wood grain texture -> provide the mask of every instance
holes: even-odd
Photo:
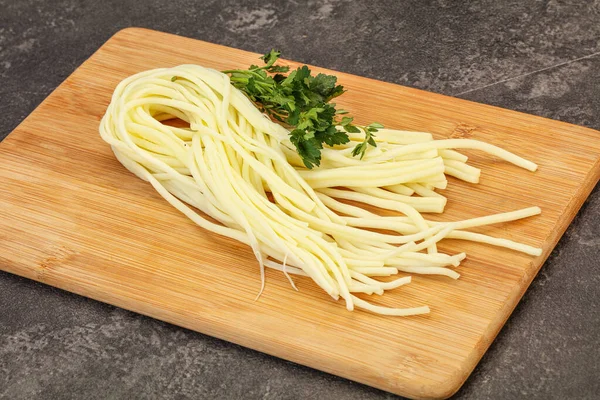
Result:
[[[295,278],[300,291],[294,291],[280,272],[268,271],[266,289],[259,301],[253,301],[260,287],[258,267],[248,247],[202,230],[174,209],[147,184],[126,171],[98,135],[98,125],[117,83],[127,76],[146,69],[194,63],[218,69],[244,67],[256,61],[256,54],[143,29],[131,28],[118,32],[43,102],[0,146],[0,269],[61,288],[405,396],[417,398],[443,398],[451,395],[461,386],[489,346],[600,176],[600,132],[572,125],[341,73],[335,73],[349,90],[337,103],[354,114],[358,123],[379,121],[388,127],[432,132],[437,138],[470,137],[498,145],[538,163],[539,171],[531,173],[477,152],[469,151],[470,164],[483,169],[479,186],[450,179],[447,211],[440,219],[455,220],[539,205],[543,215],[478,230],[543,248],[543,255],[535,258],[507,250],[449,239],[440,248],[449,251],[467,251],[468,257],[458,269],[461,279],[414,276],[413,283],[374,299],[380,305],[406,307],[429,304],[431,315],[403,318],[386,317],[359,311],[347,312],[342,302],[334,302],[307,278]]]

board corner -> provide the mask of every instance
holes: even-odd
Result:
[[[135,26],[127,26],[129,27],[122,28],[117,31],[109,38],[107,42],[116,39],[121,39],[125,38],[129,39],[130,37],[135,36],[153,34],[159,31],[157,31],[147,28]]]
[[[410,396],[411,398],[420,399],[441,400],[445,400],[450,398],[456,394],[459,391],[470,375],[470,371],[459,367],[445,382],[433,382],[420,386],[417,392]]]

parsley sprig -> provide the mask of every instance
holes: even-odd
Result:
[[[290,67],[275,65],[281,54],[279,51],[272,50],[261,57],[264,62],[264,66],[251,65],[247,70],[227,70],[222,72],[230,75],[231,83],[246,94],[264,113],[290,127],[290,140],[294,145],[305,166],[310,169],[320,165],[322,145],[332,146],[348,143],[350,139],[347,133],[365,133],[365,139],[353,149],[352,155],[363,158],[369,145],[376,147],[375,132],[384,126],[376,122],[364,127],[353,124],[353,117],[343,116],[348,111],[336,109],[336,104],[330,101],[345,92],[343,86],[338,85],[336,76],[319,73],[314,77],[306,64],[290,72]],[[339,125],[343,130],[337,130]]]

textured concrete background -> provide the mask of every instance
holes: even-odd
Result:
[[[282,49],[286,58],[600,129],[600,1],[465,1],[449,0],[427,1],[190,1],[76,1],[0,0],[0,138],[4,137],[63,80],[117,30],[130,26],[146,27],[262,53],[272,47]],[[0,399],[208,398],[230,399],[392,399],[396,396],[300,366],[8,274],[0,272]],[[600,392],[600,274],[600,189],[596,188],[496,340],[456,399],[591,399]]]

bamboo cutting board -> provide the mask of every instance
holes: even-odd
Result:
[[[428,304],[432,311],[429,315],[404,318],[385,317],[361,311],[347,312],[342,302],[334,302],[307,278],[295,278],[299,292],[294,291],[280,272],[268,271],[266,289],[259,301],[253,301],[260,287],[258,267],[249,248],[201,229],[165,202],[151,187],[124,169],[98,134],[98,125],[117,83],[129,75],[146,69],[194,63],[219,69],[241,68],[257,62],[256,54],[134,27],[117,33],[47,98],[0,146],[0,269],[166,321],[405,396],[419,398],[443,398],[451,395],[461,386],[496,335],[600,176],[600,132],[580,127],[341,73],[335,73],[349,90],[337,103],[354,114],[358,122],[378,121],[391,128],[430,131],[438,138],[470,137],[501,146],[539,164],[539,170],[534,174],[477,152],[468,152],[470,164],[483,169],[479,186],[451,180],[445,194],[450,198],[444,220],[462,219],[537,205],[544,211],[540,217],[479,229],[483,232],[543,247],[543,256],[536,257],[468,242],[446,241],[441,250],[467,252],[469,258],[457,269],[462,275],[458,282],[444,277],[414,277],[411,285],[389,292],[373,301],[386,306],[409,307]]]

